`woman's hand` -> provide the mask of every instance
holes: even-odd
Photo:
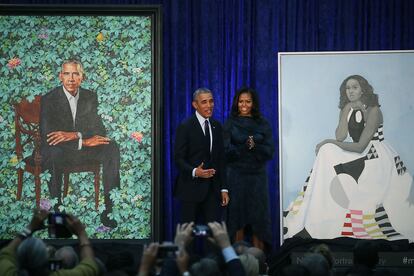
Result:
[[[317,155],[319,151],[322,146],[328,143],[336,144],[337,141],[333,139],[326,139],[324,140],[318,144],[316,146],[315,150],[315,154]]]
[[[352,104],[352,108],[355,110],[360,110],[365,112],[367,108],[367,107],[368,106],[361,101],[359,100],[353,103]]]
[[[249,150],[253,149],[255,147],[255,143],[253,137],[254,136],[249,136],[246,142],[246,144]]]

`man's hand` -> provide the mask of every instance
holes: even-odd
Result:
[[[185,247],[180,247],[177,254],[176,255],[176,263],[180,274],[182,274],[188,270],[188,266],[190,257],[184,248]]]
[[[228,194],[228,192],[221,192],[221,206],[227,206],[230,200],[230,198]]]
[[[212,232],[213,236],[213,238],[209,238],[210,241],[217,244],[221,249],[231,246],[230,240],[228,235],[226,226],[225,222],[220,223],[216,222],[211,222],[207,224],[210,228]]]
[[[97,135],[94,136],[90,138],[84,139],[83,138],[82,145],[82,146],[91,147],[107,144],[109,144],[110,140],[110,138]]]
[[[197,177],[204,178],[210,178],[214,176],[216,171],[214,170],[216,169],[203,169],[204,164],[203,162],[196,168],[195,173],[195,174]]]
[[[67,214],[67,215],[66,219],[69,230],[77,236],[81,236],[81,235],[86,233],[85,228],[85,227],[79,219],[73,215]]]
[[[32,231],[33,232],[46,228],[44,224],[44,220],[48,217],[48,211],[39,209],[35,209],[33,213],[33,216],[31,221],[29,225],[28,224],[28,229]]]
[[[77,132],[71,132],[59,131],[55,131],[48,134],[47,135],[47,143],[52,146],[65,142],[78,139]]]
[[[179,248],[183,248],[191,241],[192,237],[191,235],[194,223],[193,222],[189,222],[191,223],[177,224],[176,230],[176,234],[175,237],[174,242]]]
[[[142,252],[141,262],[138,273],[139,276],[145,276],[150,275],[149,273],[154,265],[157,258],[158,249],[159,245],[158,243],[152,243],[148,245],[144,245],[143,254]]]

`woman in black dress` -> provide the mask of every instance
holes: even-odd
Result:
[[[238,241],[243,240],[247,229],[251,232],[251,241],[255,246],[264,249],[264,243],[271,242],[266,163],[269,160],[273,158],[274,150],[274,146],[272,132],[270,125],[263,117],[260,113],[257,93],[252,88],[243,88],[237,91],[234,97],[230,116],[224,125],[224,142],[226,154],[227,166],[227,180],[229,189],[231,193],[231,199],[228,210],[228,219],[227,223],[229,233],[233,240]]]

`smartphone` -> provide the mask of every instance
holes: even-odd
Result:
[[[63,213],[53,212],[48,214],[48,233],[50,238],[67,238],[72,237],[72,232],[67,228],[66,223],[66,219],[67,215]]]
[[[194,236],[200,236],[202,237],[207,236],[211,236],[211,232],[210,228],[206,225],[196,225],[193,227],[192,234]]]
[[[175,258],[175,252],[178,251],[178,246],[176,245],[170,244],[168,245],[161,245],[158,247],[157,258],[158,259],[171,258]]]

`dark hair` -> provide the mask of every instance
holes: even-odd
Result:
[[[237,117],[239,115],[238,104],[239,98],[241,94],[250,94],[252,99],[252,103],[253,103],[251,112],[254,119],[258,119],[261,118],[261,114],[259,108],[259,101],[258,96],[255,90],[251,88],[247,87],[241,87],[236,93],[233,99],[232,107],[231,108],[231,116]]]
[[[196,101],[198,96],[201,94],[209,94],[213,95],[212,91],[209,89],[205,87],[201,87],[196,90],[195,91],[192,96],[192,101]]]
[[[352,75],[348,77],[342,82],[342,83],[340,87],[340,97],[339,108],[342,109],[346,104],[350,102],[346,94],[346,86],[347,82],[351,79],[357,80],[359,84],[363,93],[361,97],[361,99],[362,103],[367,105],[368,106],[379,106],[378,95],[373,92],[373,88],[368,82],[365,78],[359,75]]]

